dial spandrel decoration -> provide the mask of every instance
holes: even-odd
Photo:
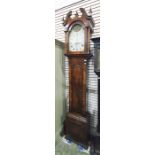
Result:
[[[83,27],[79,24],[77,24],[73,26],[70,32],[69,37],[69,49],[71,52],[80,51],[84,51],[84,31]]]

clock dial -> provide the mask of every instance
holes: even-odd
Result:
[[[77,24],[73,26],[69,35],[69,50],[74,52],[75,51],[81,51],[79,52],[84,51],[84,31],[83,27],[79,24]]]

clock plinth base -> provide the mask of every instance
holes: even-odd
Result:
[[[88,147],[89,137],[89,114],[85,115],[87,116],[82,116],[78,114],[74,113],[71,113],[69,112],[66,117],[64,124],[65,132],[66,137],[71,138],[74,142],[82,145],[87,148]]]

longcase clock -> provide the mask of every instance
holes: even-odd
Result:
[[[88,146],[89,136],[89,124],[90,116],[87,110],[86,100],[87,74],[87,60],[91,57],[90,46],[90,41],[91,35],[93,31],[94,23],[91,15],[87,15],[87,14],[85,10],[86,9],[80,8],[81,14],[80,16],[77,12],[73,15],[71,10],[68,14],[65,19],[63,17],[63,24],[65,28],[65,47],[64,54],[68,57],[69,63],[69,111],[66,115],[66,117],[64,123],[64,132],[67,137],[72,139],[72,140],[85,146]]]

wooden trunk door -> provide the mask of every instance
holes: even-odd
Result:
[[[86,110],[86,66],[85,59],[81,57],[79,58],[75,57],[71,57],[69,60],[69,92],[70,92],[69,101],[70,106],[69,111],[81,114],[85,114]]]

